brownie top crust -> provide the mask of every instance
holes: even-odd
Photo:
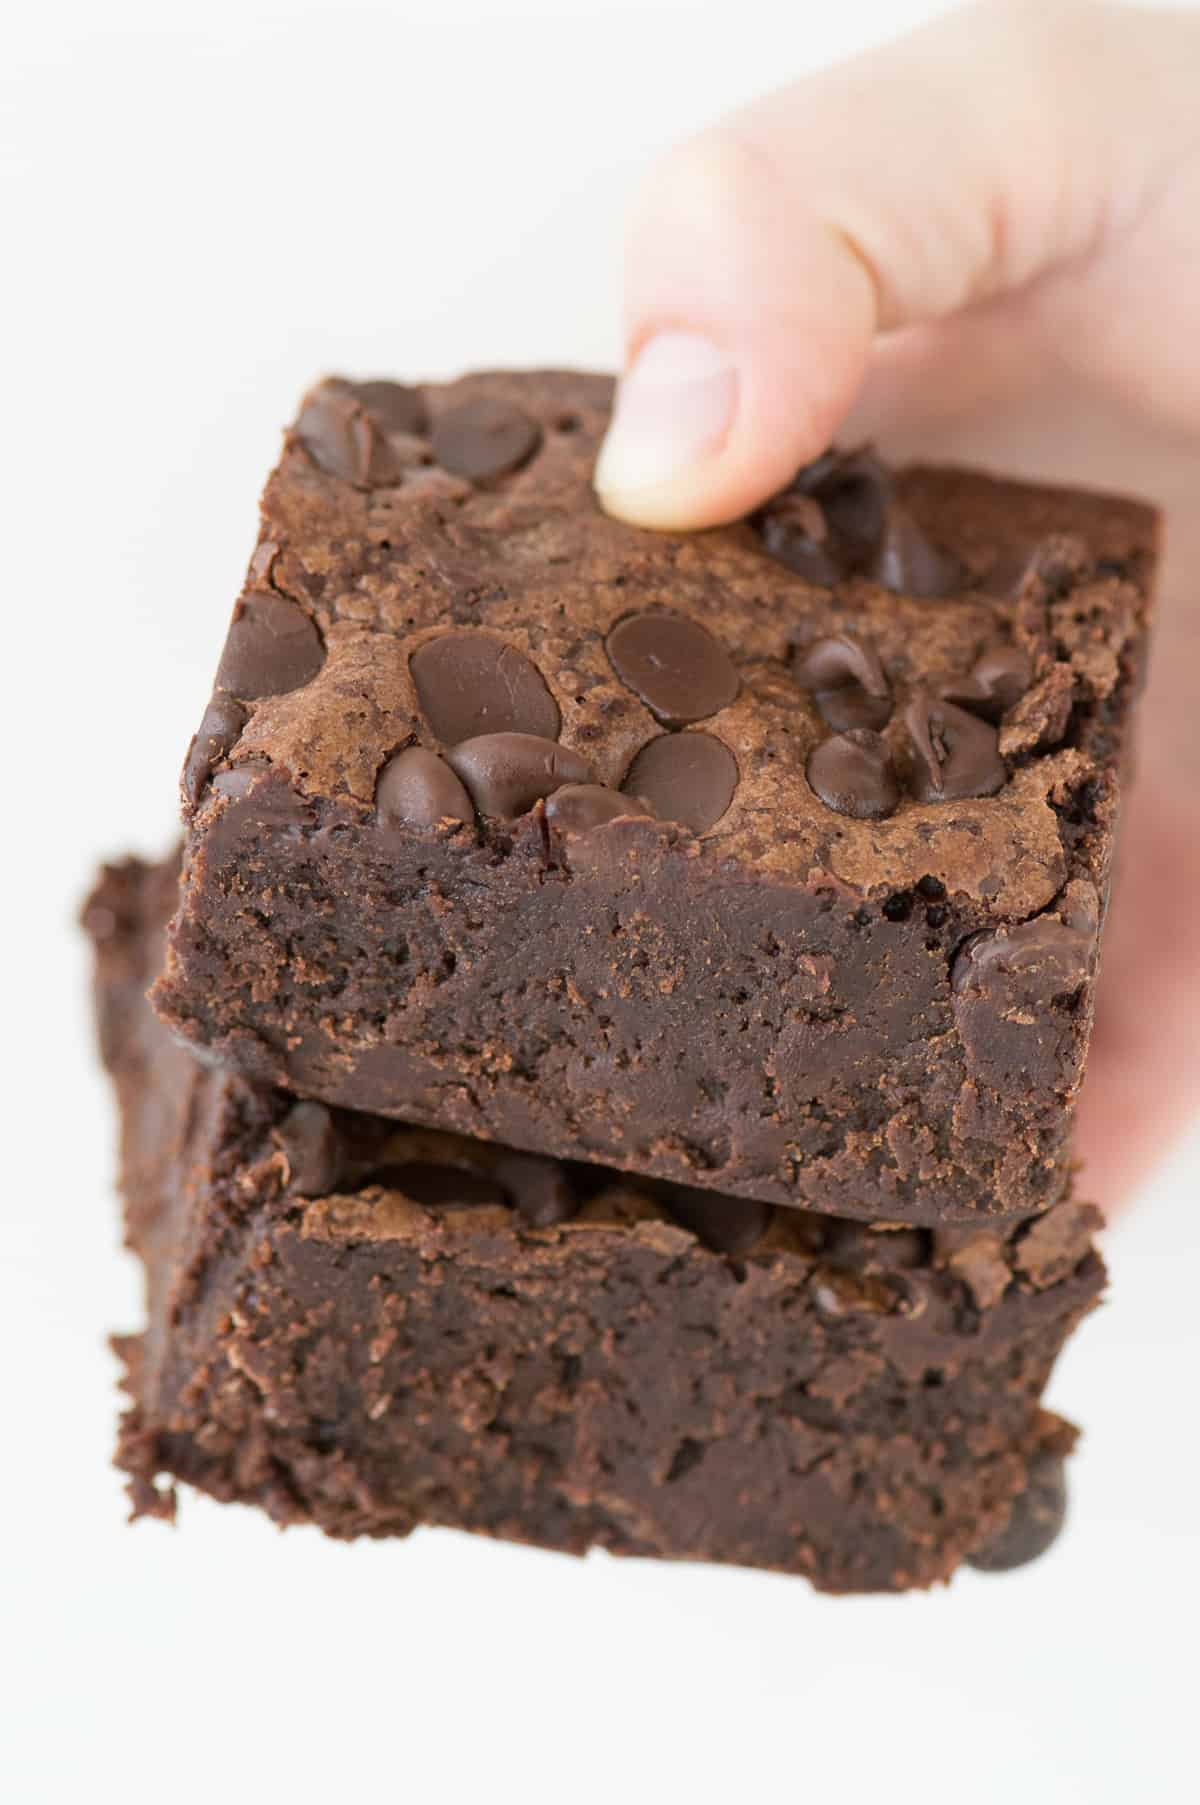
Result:
[[[827,454],[753,519],[698,535],[655,534],[606,517],[590,488],[594,458],[608,419],[613,385],[599,375],[482,373],[439,387],[327,380],[307,396],[263,497],[261,534],[184,778],[189,815],[230,807],[271,767],[303,799],[332,801],[352,816],[485,838],[532,809],[541,813],[549,851],[561,861],[618,818],[625,837],[690,836],[698,858],[855,897],[956,892],[986,920],[1020,921],[1050,907],[1071,879],[1083,880],[1065,915],[1098,907],[1105,871],[1082,866],[1070,822],[1097,771],[1119,751],[1121,722],[1140,673],[1156,532],[1154,512],[1129,500],[1000,482],[967,472],[916,468],[892,475],[868,453]]]

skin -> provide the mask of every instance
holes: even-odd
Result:
[[[1200,1107],[1200,584],[1200,119],[1195,100],[1200,16],[1061,0],[1010,0],[969,7],[876,52],[771,94],[671,152],[648,176],[630,224],[626,275],[627,377],[595,478],[605,507],[645,526],[702,527],[746,513],[830,442],[873,438],[891,457],[931,457],[1145,495],[1164,508],[1166,531],[1157,645],[1142,713],[1137,785],[1128,807],[1078,1138],[1089,1192],[1111,1211],[1125,1203]]]

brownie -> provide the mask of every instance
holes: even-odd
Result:
[[[1156,518],[1141,504],[931,468],[891,474],[869,453],[827,454],[752,520],[690,537],[639,530],[604,516],[589,483],[612,392],[604,378],[552,373],[477,375],[440,388],[329,381],[308,395],[263,498],[261,533],[184,777],[188,834],[182,903],[156,1005],[174,1030],[249,1076],[333,1104],[767,1202],[916,1224],[1035,1213],[1065,1194],[1072,1112],[1083,1070],[1122,765],[1144,651]]]
[[[167,1035],[142,998],[159,953],[176,873],[131,862],[107,869],[85,915],[97,947],[100,1041],[120,1099],[127,1236],[146,1267],[148,1328],[120,1341],[131,1399],[118,1448],[138,1513],[174,1514],[174,1480],[267,1510],[278,1524],[314,1523],[335,1537],[404,1535],[420,1524],[448,1525],[556,1549],[733,1562],[802,1574],[827,1591],[897,1590],[945,1579],[963,1560],[1008,1567],[1046,1547],[1072,1430],[1038,1403],[1062,1340],[1098,1297],[1104,1270],[1089,1241],[1096,1213],[1068,1201],[1026,1224],[885,1228],[643,1180],[301,1101],[201,1062]]]

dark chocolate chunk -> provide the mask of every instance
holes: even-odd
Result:
[[[927,599],[939,599],[953,594],[964,585],[963,567],[953,558],[933,544],[906,509],[893,501],[888,508],[884,531],[869,572],[882,585],[896,592]]]
[[[499,1149],[493,1167],[496,1177],[503,1186],[512,1205],[526,1222],[535,1227],[548,1227],[571,1218],[578,1212],[580,1199],[563,1163],[557,1160]]]
[[[917,800],[942,802],[990,796],[998,792],[1007,781],[1007,771],[999,752],[996,728],[948,702],[919,692],[906,707],[904,718],[913,754],[911,785]]]
[[[618,677],[639,696],[660,721],[671,726],[683,726],[715,714],[736,699],[739,686],[738,674],[728,655],[708,630],[697,622],[677,614],[654,610],[624,618],[609,634],[606,649]]]
[[[311,682],[324,665],[325,649],[316,625],[298,604],[272,592],[251,592],[240,600],[230,628],[216,676],[215,687],[243,700],[291,692]]]
[[[1033,666],[1029,654],[1017,646],[1001,645],[986,649],[976,661],[967,677],[947,679],[939,688],[942,697],[995,724],[1018,702],[1028,689],[1032,680]]]
[[[285,1156],[288,1168],[287,1189],[298,1196],[317,1197],[336,1190],[343,1175],[344,1148],[331,1112],[315,1101],[300,1101],[293,1106],[273,1133]]]
[[[800,686],[814,693],[815,704],[826,723],[840,733],[854,728],[882,729],[892,713],[890,691],[878,657],[874,650],[846,633],[817,639],[805,647],[793,649],[793,671]]]
[[[643,798],[627,795],[598,784],[570,784],[558,789],[548,797],[546,804],[546,819],[549,825],[561,832],[579,834],[618,818],[649,815],[653,812]]]
[[[412,746],[395,755],[382,767],[376,784],[375,805],[380,822],[390,826],[432,827],[445,820],[468,822],[474,819],[474,809],[465,787],[443,759],[425,748]]]
[[[1008,1526],[983,1548],[967,1556],[968,1564],[982,1572],[1005,1572],[1030,1563],[1046,1552],[1058,1537],[1065,1523],[1068,1500],[1064,1463],[1060,1455],[1048,1452],[1038,1456],[1030,1463],[1027,1487],[1013,1500]]]
[[[229,695],[215,694],[204,711],[198,730],[189,747],[182,778],[183,794],[189,807],[195,807],[216,765],[227,756],[236,742],[248,718],[247,710]]]
[[[427,431],[428,415],[420,390],[389,380],[375,379],[347,385],[382,432],[419,437]]]
[[[541,444],[541,427],[513,404],[490,398],[480,397],[451,407],[436,418],[430,436],[433,453],[445,470],[473,481],[485,481],[514,471],[529,460]]]
[[[431,1161],[411,1161],[385,1164],[370,1173],[363,1183],[399,1192],[412,1201],[432,1207],[509,1204],[509,1197],[501,1183],[487,1174],[474,1169]]]
[[[478,630],[449,631],[424,642],[413,654],[409,665],[421,706],[435,734],[447,747],[485,733],[514,732],[556,739],[561,721],[559,709],[539,671],[526,655],[510,644]]]
[[[867,729],[852,729],[833,736],[818,745],[810,755],[806,773],[810,787],[826,806],[838,813],[860,819],[884,819],[893,813],[900,801],[900,787],[887,745],[877,732]]]
[[[551,739],[524,733],[506,732],[480,735],[451,748],[446,757],[465,785],[479,810],[488,816],[517,817],[564,784],[590,784],[595,780],[590,767],[577,753]]]
[[[736,1256],[750,1252],[767,1231],[773,1216],[772,1206],[763,1203],[734,1198],[693,1187],[671,1184],[654,1187],[655,1194],[674,1218],[713,1251]]]
[[[675,822],[698,834],[709,830],[728,809],[737,787],[738,773],[735,757],[721,741],[705,733],[686,732],[663,735],[649,742],[635,757],[621,786],[626,794],[644,799],[660,819]]]

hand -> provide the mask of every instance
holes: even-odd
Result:
[[[935,457],[1146,495],[1166,510],[1167,534],[1157,645],[1142,714],[1137,788],[1121,838],[1117,900],[1106,936],[1097,1023],[1078,1127],[1086,1193],[1111,1209],[1127,1197],[1200,1105],[1200,247],[1200,17],[1065,0],[1010,0],[968,8],[880,51],[778,91],[675,150],[651,174],[631,226],[627,274],[627,370],[595,478],[605,507],[639,524],[677,528],[725,522],[756,506],[832,440],[874,439],[891,457]]]

